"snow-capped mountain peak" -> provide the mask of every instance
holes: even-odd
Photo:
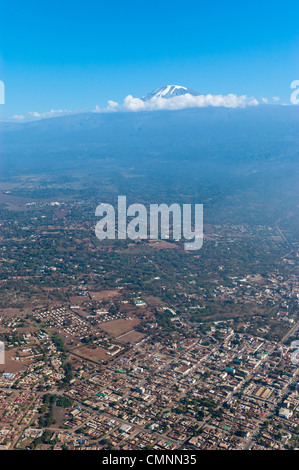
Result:
[[[150,93],[141,98],[143,101],[147,101],[153,98],[166,98],[166,99],[187,94],[190,94],[194,96],[198,96],[200,94],[199,93],[193,90],[191,90],[185,87],[177,85],[166,85],[168,86],[161,87]]]

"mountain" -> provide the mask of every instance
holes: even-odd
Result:
[[[153,98],[164,98],[168,99],[177,96],[188,94],[195,96],[199,96],[199,93],[195,91],[182,86],[176,85],[168,85],[163,87],[159,88],[154,91],[153,91],[141,98],[143,101],[147,101],[152,99]]]
[[[51,168],[85,165],[89,162],[109,159],[126,165],[139,167],[142,174],[145,167],[157,168],[155,162],[159,162],[169,169],[178,169],[177,165],[187,161],[200,165],[200,173],[213,165],[213,172],[231,172],[237,168],[243,171],[272,172],[276,170],[281,176],[284,170],[295,175],[294,165],[298,158],[299,138],[299,109],[295,106],[264,106],[233,109],[221,108],[197,108],[172,111],[97,113],[85,113],[22,123],[0,123],[0,174],[8,174],[12,171],[20,173],[24,173],[39,169],[47,171]]]
[[[193,201],[208,204],[205,217],[209,219],[207,210],[214,211],[219,220],[221,214],[238,218],[240,214],[245,222],[254,220],[264,226],[266,218],[276,221],[289,211],[296,210],[298,190],[299,108],[295,106],[260,106],[235,109],[206,107],[169,111],[97,113],[85,113],[22,123],[0,123],[0,178],[31,177],[37,173],[62,178],[78,178],[78,184],[86,178],[86,188],[90,185],[89,180],[93,179],[94,185],[108,188],[107,197],[116,191],[120,194],[134,194],[138,190],[147,200],[168,202]],[[56,197],[56,188],[46,187],[40,194]]]
[[[20,159],[24,158],[24,152],[42,151],[39,158],[46,159],[45,152],[60,150],[75,152],[79,149],[88,151],[95,145],[100,153],[112,153],[116,159],[122,155],[128,155],[133,148],[144,155],[157,155],[167,157],[171,160],[184,157],[194,158],[202,152],[212,153],[216,148],[224,159],[227,154],[237,154],[240,159],[246,158],[246,154],[263,156],[272,154],[281,156],[282,148],[295,150],[295,155],[298,156],[299,136],[299,109],[295,106],[278,106],[274,105],[233,109],[221,108],[196,108],[173,111],[98,113],[85,113],[21,123],[5,122],[0,123],[0,164],[15,153],[15,158]]]

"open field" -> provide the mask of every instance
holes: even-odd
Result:
[[[24,316],[24,312],[22,312],[22,310],[18,308],[13,308],[9,307],[7,308],[1,308],[0,311],[0,317],[7,319],[11,318],[12,319],[16,317],[22,317]]]
[[[100,325],[101,329],[103,330],[112,336],[117,338],[118,337],[134,329],[134,327],[138,325],[140,322],[139,318],[133,317],[135,318],[127,319],[120,319],[111,321]]]
[[[70,301],[71,305],[79,305],[89,300],[89,297],[87,296],[82,296],[76,295],[78,296],[70,296]]]
[[[11,373],[15,373],[25,369],[28,365],[28,361],[17,361],[11,358],[15,356],[17,349],[19,348],[12,348],[10,349],[6,349],[5,352],[5,364],[0,364],[0,371],[2,372]]]
[[[80,357],[90,359],[95,361],[108,360],[109,356],[106,354],[106,350],[100,347],[92,348],[87,347],[89,346],[84,346],[82,347],[76,348],[72,350],[72,354],[73,353],[80,356]]]
[[[149,246],[156,249],[160,250],[163,249],[179,249],[179,247],[177,244],[163,240],[159,241],[153,240],[149,240]]]
[[[2,193],[0,193],[0,204],[9,204],[10,207],[24,208],[27,202],[28,203],[37,202],[37,200],[28,197],[24,197],[13,195]]]
[[[117,290],[106,290],[104,291],[94,292],[90,292],[91,297],[95,300],[100,301],[105,300],[109,300],[121,296],[121,293]]]
[[[118,341],[125,343],[137,343],[142,340],[145,336],[144,334],[139,332],[135,330],[133,330],[129,332],[122,335],[117,338]]]
[[[157,307],[161,305],[161,299],[157,297],[150,295],[146,296],[145,294],[144,299],[148,306],[153,307]]]

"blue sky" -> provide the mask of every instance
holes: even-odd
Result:
[[[35,111],[40,113],[54,109],[82,110],[91,109],[96,105],[103,106],[111,99],[121,102],[127,94],[139,97],[154,89],[167,84],[184,85],[205,94],[244,94],[258,98],[279,96],[282,102],[289,102],[291,81],[299,78],[299,3],[295,1],[252,1],[247,3],[236,1],[207,2],[197,1],[108,1],[27,1],[2,2],[0,20],[0,80],[5,81],[6,103],[0,106],[0,116],[10,116]]]

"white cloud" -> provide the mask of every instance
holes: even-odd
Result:
[[[112,100],[108,100],[108,106],[104,108],[100,108],[100,106],[98,105],[96,105],[92,112],[97,113],[112,112],[121,110],[118,102]]]
[[[263,103],[268,104],[269,102],[267,98],[266,97],[262,97],[261,100]]]
[[[23,115],[13,115],[12,119],[17,120],[24,120],[25,118],[25,116]]]
[[[131,95],[126,96],[122,104],[109,99],[107,106],[102,108],[98,105],[91,111],[95,113],[120,112],[154,111],[161,110],[177,110],[189,108],[201,108],[210,106],[215,107],[238,108],[243,108],[247,106],[256,106],[260,103],[256,98],[245,95],[238,96],[232,93],[227,95],[214,95],[210,94],[194,96],[188,93],[187,94],[173,97],[167,99],[159,96],[155,96],[148,101],[144,101]],[[35,120],[77,113],[81,111],[57,110],[52,110],[46,112],[40,113],[36,111],[30,111],[25,115],[15,115],[9,120]],[[261,98],[261,102],[268,103],[267,98]],[[272,101],[276,102],[280,99],[274,96]]]
[[[72,113],[71,111],[65,110],[55,110],[51,109],[50,111],[42,113],[39,113],[35,111],[29,111],[28,114],[29,116],[34,118],[41,119],[49,117],[54,117],[58,116]]]
[[[46,112],[40,113],[36,111],[30,111],[25,115],[18,115],[16,114],[12,116],[12,118],[7,119],[10,120],[19,120],[17,121],[23,120],[27,121],[32,120],[44,119],[45,118],[61,116],[69,114],[73,114],[73,112],[72,111],[64,110],[55,110],[51,110]]]
[[[125,111],[144,111],[167,110],[178,110],[188,108],[198,108],[211,106],[216,107],[220,107],[235,108],[249,106],[255,106],[260,103],[253,97],[250,98],[245,95],[239,96],[234,94],[222,95],[211,95],[213,94],[193,96],[191,93],[166,99],[162,97],[154,97],[147,101],[144,101],[138,98],[134,98],[132,95],[128,95],[124,100],[123,104],[121,105],[113,101],[108,101],[108,106],[105,108],[101,108],[97,105],[93,112]]]
[[[42,116],[43,115],[37,112],[34,112],[30,111],[29,110],[28,115],[34,118],[41,118]],[[46,114],[48,113],[44,113],[42,114]]]
[[[118,106],[118,102],[111,100],[109,100],[108,103],[108,107],[111,109],[116,109]]]
[[[277,103],[278,102],[280,101],[280,97],[276,96],[272,97],[273,102]]]

